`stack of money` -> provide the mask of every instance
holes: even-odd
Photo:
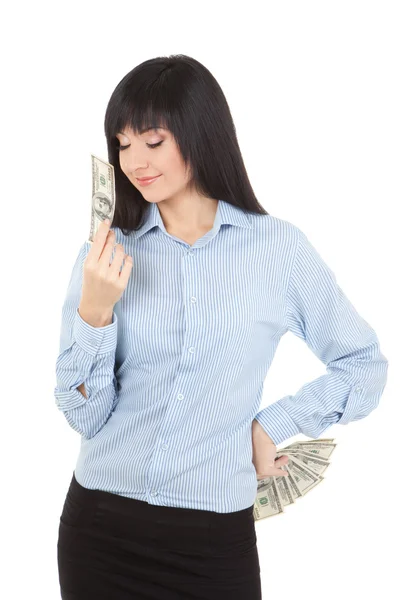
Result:
[[[306,494],[323,480],[322,474],[329,465],[329,458],[336,446],[333,438],[319,439],[295,442],[284,448],[277,450],[276,459],[283,455],[288,455],[288,463],[282,467],[290,475],[274,476],[258,480],[257,494],[254,506],[253,515],[255,521],[283,513],[285,506],[292,504],[299,498]]]

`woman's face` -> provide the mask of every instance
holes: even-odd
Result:
[[[177,145],[170,131],[162,128],[148,130],[136,136],[130,128],[126,128],[116,135],[120,146],[127,147],[119,150],[119,157],[121,169],[131,182],[141,193],[147,201],[154,202],[177,196],[185,190],[190,180]],[[160,176],[148,186],[140,184],[137,178]],[[151,145],[155,145],[152,149]]]

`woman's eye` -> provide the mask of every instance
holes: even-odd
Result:
[[[161,145],[162,143],[162,141],[159,142],[154,144],[146,144],[148,147],[152,149],[157,147]]]
[[[146,144],[149,148],[153,149],[161,145],[163,141],[163,140],[159,142],[154,144]],[[118,145],[116,145],[116,149],[120,151],[121,151],[129,147],[129,145],[122,146]]]

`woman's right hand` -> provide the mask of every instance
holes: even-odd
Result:
[[[132,270],[133,262],[132,258],[124,253],[124,247],[120,244],[116,244],[115,255],[110,265],[110,261],[115,241],[115,233],[110,230],[110,225],[103,221],[100,225],[95,235],[90,249],[84,262],[81,304],[99,314],[111,312],[121,297],[127,285]],[[124,267],[120,270],[125,257]]]
[[[276,459],[277,451],[276,445],[263,428],[256,418],[252,420],[252,440],[253,452],[252,461],[256,471],[256,476],[257,480],[270,477],[289,476],[289,472],[281,468],[290,461],[288,455],[282,455]]]

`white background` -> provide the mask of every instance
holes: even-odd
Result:
[[[280,515],[256,523],[264,600],[317,599],[399,597],[399,470],[398,466],[399,396],[399,141],[400,137],[399,42],[399,3],[384,1],[303,1],[230,3],[150,2],[21,2],[3,9],[1,127],[3,227],[2,304],[1,550],[1,597],[7,600],[29,598],[56,600],[59,596],[56,550],[59,518],[81,442],[56,406],[53,394],[62,304],[72,267],[80,247],[89,234],[91,190],[91,153],[107,159],[103,122],[108,99],[120,79],[140,62],[160,55],[187,54],[202,62],[219,81],[230,106],[249,177],[259,201],[270,214],[290,221],[303,230],[335,273],[339,284],[364,318],[374,327],[389,363],[389,379],[378,408],[367,419],[329,429],[322,437],[334,437],[337,444],[323,483]],[[265,383],[263,406],[297,390],[306,382],[325,372],[325,368],[301,340],[290,334],[283,338]]]

